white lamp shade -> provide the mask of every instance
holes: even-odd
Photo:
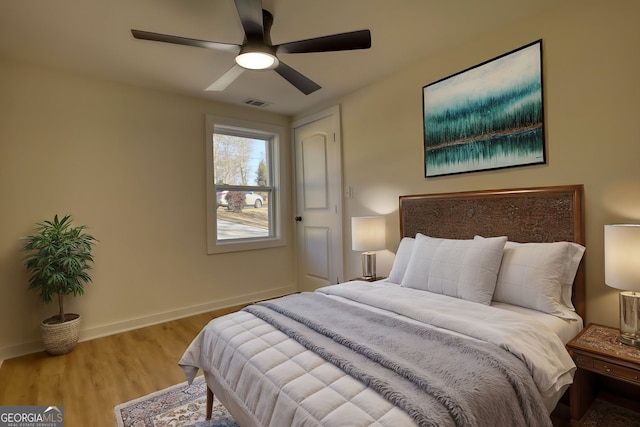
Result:
[[[604,234],[605,264],[605,282],[608,286],[622,290],[635,291],[640,291],[640,225],[636,224],[617,224],[615,225],[605,225]]]
[[[368,216],[366,217],[352,217],[352,249],[355,251],[373,251],[380,250],[385,248],[385,219],[381,216]]]

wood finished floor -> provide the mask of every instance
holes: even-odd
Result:
[[[113,409],[119,404],[185,381],[185,377],[177,362],[188,345],[198,333],[212,318],[239,309],[237,307],[194,316],[107,337],[79,343],[71,353],[61,356],[49,356],[43,352],[7,360],[0,366],[0,405],[64,405],[65,427],[116,427]],[[552,416],[554,427],[569,426],[567,407],[560,407]]]
[[[79,343],[71,353],[60,356],[50,356],[43,352],[4,361],[0,369],[0,405],[64,405],[65,427],[116,427],[113,408],[118,404],[185,381],[184,373],[177,363],[185,349],[197,334],[212,318],[239,309],[235,307],[164,323],[128,332]]]

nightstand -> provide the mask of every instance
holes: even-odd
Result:
[[[573,383],[570,389],[570,410],[572,421],[580,420],[583,416],[600,390],[601,383],[611,379],[620,384],[631,384],[635,386],[640,386],[640,348],[625,345],[617,342],[619,329],[591,323],[567,344],[567,348],[578,368],[575,374]]]

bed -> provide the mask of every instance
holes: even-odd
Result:
[[[190,382],[201,369],[208,386],[210,403],[215,395],[241,426],[483,426],[552,425],[548,416],[572,381],[575,366],[563,346],[582,329],[585,312],[583,189],[581,185],[407,196],[399,197],[401,239],[389,278],[374,283],[353,281],[260,303],[211,321],[190,344],[179,362]]]

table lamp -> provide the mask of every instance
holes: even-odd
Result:
[[[640,347],[640,333],[639,329],[640,323],[640,224],[618,224],[604,226],[605,274],[605,283],[609,286],[623,291],[619,293],[620,310],[620,334],[618,341],[631,346]]]
[[[363,251],[362,256],[362,262],[363,278],[368,279],[376,277],[376,255],[373,251],[380,250],[385,248],[385,220],[383,216],[368,216],[364,217],[352,217],[352,249],[355,251]]]

